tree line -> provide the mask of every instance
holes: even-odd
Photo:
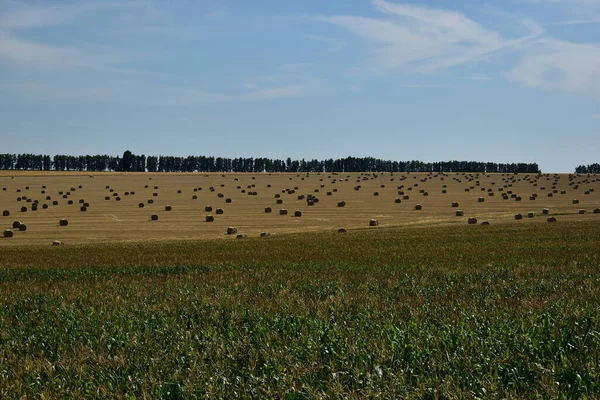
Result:
[[[576,166],[575,173],[582,174],[595,174],[600,173],[600,164],[598,163],[592,163],[594,164],[586,165],[581,165],[577,167]]]
[[[371,157],[349,157],[338,159],[314,160],[293,160],[289,157],[285,160],[264,158],[232,158],[201,156],[176,157],[172,156],[153,156],[137,155],[128,150],[121,156],[99,155],[87,155],[83,156],[59,155],[15,154],[0,154],[0,170],[65,171],[82,171],[99,172],[103,171],[132,172],[249,172],[257,173],[264,172],[430,172],[468,172],[491,173],[541,173],[537,163],[502,163],[467,161],[424,162],[415,160],[409,161],[395,161],[378,159]]]

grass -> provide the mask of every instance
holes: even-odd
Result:
[[[561,223],[363,230],[340,234],[323,233],[288,235],[257,239],[91,245],[70,247],[6,247],[0,254],[0,397],[90,398],[412,398],[600,398],[600,253],[598,249],[599,225],[593,222]]]

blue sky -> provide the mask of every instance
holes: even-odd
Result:
[[[544,0],[466,1],[440,0],[401,2],[377,0],[229,1],[26,1],[0,0],[0,152],[29,152],[51,154],[120,154],[127,148],[138,154],[199,155],[287,158],[333,158],[349,156],[372,156],[386,159],[435,161],[458,159],[505,162],[538,162],[544,172],[571,172],[576,165],[600,162],[600,0]]]

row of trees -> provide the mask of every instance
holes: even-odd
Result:
[[[582,165],[578,166],[575,170],[576,173],[581,174],[595,174],[600,173],[600,164],[596,163],[592,163],[594,164],[586,165]]]
[[[348,157],[340,159],[314,160],[285,160],[262,158],[230,158],[199,156],[180,157],[136,155],[127,150],[122,156],[96,155],[75,156],[65,155],[56,155],[52,158],[48,155],[24,154],[0,154],[0,168],[4,170],[89,171],[178,172],[334,172],[470,172],[493,173],[540,173],[537,163],[501,163],[466,161],[452,161],[428,163],[420,161],[397,161],[383,160],[370,157]]]

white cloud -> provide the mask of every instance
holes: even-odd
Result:
[[[594,44],[580,44],[550,39],[540,39],[535,46],[531,48],[511,71],[507,74],[508,78],[527,87],[532,87],[571,92],[600,94],[600,45]]]
[[[386,17],[372,18],[353,16],[320,17],[320,19],[344,28],[362,38],[373,43],[369,56],[363,65],[364,69],[376,72],[384,72],[390,70],[409,72],[430,73],[446,68],[479,61],[492,54],[511,48],[516,48],[540,36],[543,30],[532,21],[522,21],[530,31],[529,35],[515,39],[504,39],[496,32],[489,30],[472,20],[457,12],[441,10],[411,5],[390,3],[382,0],[373,0],[373,5]]]

